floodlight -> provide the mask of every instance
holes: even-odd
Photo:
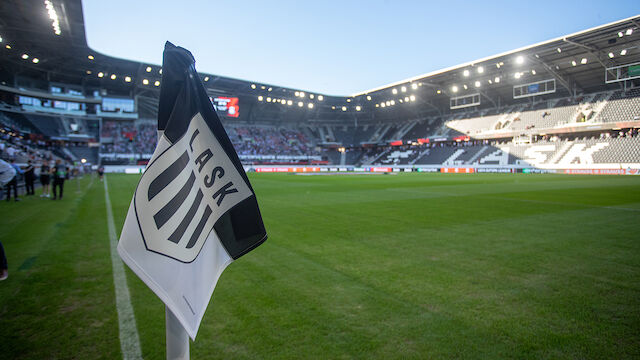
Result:
[[[318,95],[318,99],[319,101],[323,101],[324,98],[323,95]]]
[[[5,47],[7,49],[11,49],[11,46],[7,44]]]
[[[437,94],[441,94],[443,92],[441,90],[437,90],[436,92]]]
[[[206,82],[208,82],[210,78],[207,76],[205,76],[203,80]]]
[[[633,33],[633,29],[631,28],[630,28],[626,31],[626,35],[631,35]]]
[[[618,35],[620,38],[624,36],[623,32],[618,32]]]
[[[256,89],[256,85],[255,84],[251,84],[251,88],[254,89]]]
[[[609,58],[613,58],[614,56],[615,55],[611,52],[608,53]]]
[[[379,104],[375,104],[376,109],[378,106],[379,108]]]
[[[125,78],[125,82],[131,82],[131,80],[132,80],[130,76],[126,76]]]
[[[152,69],[149,65],[146,69],[146,72],[151,72],[152,70]]]
[[[395,105],[395,100],[391,100],[390,103],[391,105]]]
[[[478,73],[480,74],[484,73],[484,68],[481,66],[479,66],[477,70]]]
[[[305,97],[305,93],[301,91],[300,93],[299,91],[299,96],[304,98]]]
[[[418,88],[418,84],[414,83],[411,85],[412,89],[416,90]]]
[[[267,102],[271,102],[271,97],[267,97],[266,100]]]
[[[534,69],[532,69],[531,72],[532,75],[536,75],[536,70]]]
[[[369,101],[372,99],[370,95],[367,95],[366,99]]]
[[[386,101],[386,103],[385,103],[387,106],[391,106],[391,102],[390,101]]]
[[[287,104],[288,106],[292,106],[293,103],[292,100],[287,100]]]
[[[402,86],[401,88],[401,92],[406,92],[406,90],[407,90],[405,86]]]
[[[575,60],[572,60],[571,62],[572,66],[576,66],[577,64]]]
[[[415,101],[416,99],[415,95],[410,95],[409,99],[411,100],[409,101]]]
[[[297,91],[294,93],[296,97],[299,97],[300,93],[301,92]]]
[[[463,73],[464,76],[467,77],[470,75],[470,74],[469,70],[464,70]]]
[[[159,85],[160,87],[160,81],[156,80],[154,83],[154,86],[158,87]]]
[[[481,85],[480,81],[475,81],[474,85],[476,86],[474,87],[480,87]]]
[[[21,58],[26,60],[27,59],[30,57],[26,54],[22,54]]]
[[[516,63],[519,64],[523,64],[524,62],[524,58],[523,56],[520,56],[516,57]]]
[[[91,70],[87,70],[86,73],[88,75],[92,74],[92,71]]]
[[[298,106],[300,107],[304,107],[302,106],[304,105],[302,101],[300,101],[299,103],[298,101]]]
[[[162,69],[159,69],[159,74],[162,74]]]
[[[39,63],[39,59],[38,58],[34,58],[33,57],[32,62],[36,64]]]
[[[104,75],[104,73],[102,72],[100,72],[96,75],[100,78],[102,78]]]
[[[560,53],[562,52],[561,48],[557,48],[557,52]]]
[[[627,54],[627,49],[623,49],[620,53],[620,55],[624,56],[625,55]]]
[[[148,85],[149,84],[149,80],[147,79],[143,79],[142,83],[144,84],[142,85]]]
[[[465,83],[463,86],[466,91],[468,88],[468,87]]]
[[[514,75],[515,79],[519,79],[521,77],[521,73],[520,72],[516,72]]]
[[[117,77],[117,75],[115,74],[113,74],[110,76],[111,80],[115,80]]]
[[[386,104],[385,103],[381,103],[380,105],[382,108],[386,107]]]
[[[269,92],[272,91],[272,87],[269,87],[268,90]]]
[[[356,108],[356,111],[361,111],[361,106],[356,106],[355,110]]]
[[[396,88],[393,88],[392,90],[392,94],[397,94],[398,92]]]
[[[495,83],[499,83],[501,79],[499,78],[501,77],[495,77],[494,80]]]
[[[582,58],[581,60],[581,64],[587,64],[587,60],[588,62],[587,58]]]
[[[83,164],[87,162],[88,161],[84,158],[82,158],[81,160],[81,164],[82,162]]]
[[[347,111],[347,107],[346,106],[342,106],[341,110],[342,108],[342,111]]]
[[[313,103],[309,103],[308,106],[309,109],[311,109],[315,106],[314,105]]]
[[[94,56],[93,55],[89,55],[86,57],[90,60],[94,60]]]
[[[409,100],[409,97],[405,97],[404,100],[406,102],[410,101]]]
[[[263,95],[262,97],[261,95],[257,97],[258,101],[263,101]]]
[[[312,99],[314,99],[315,95],[313,94],[309,94],[309,98]]]
[[[457,91],[458,93],[458,87],[455,85],[451,87],[452,92],[456,93]]]

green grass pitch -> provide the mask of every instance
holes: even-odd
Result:
[[[285,174],[251,174],[270,240],[231,265],[222,275],[190,353],[193,359],[268,359],[477,358],[620,359],[640,357],[640,177],[489,174],[410,174],[366,176],[300,176]],[[63,202],[25,196],[21,203],[0,203],[0,236],[9,260],[9,279],[0,283],[0,359],[116,359],[121,357],[107,227],[103,183],[89,177],[68,182]],[[164,306],[134,274],[126,270],[144,358],[164,359]],[[118,235],[138,179],[135,175],[107,175]]]

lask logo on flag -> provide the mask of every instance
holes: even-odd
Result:
[[[140,180],[134,199],[134,204],[139,226],[147,249],[186,263],[192,262],[199,253],[209,233],[218,219],[225,213],[243,200],[253,195],[199,112],[190,120],[188,129],[183,137],[160,155],[150,164]]]
[[[267,237],[255,194],[233,147],[217,115],[195,68],[193,56],[187,50],[166,43],[163,59],[163,70],[158,112],[158,129],[161,136],[147,168],[141,178],[128,211],[118,245],[118,252],[125,263],[164,303],[190,336],[194,340],[219,277],[228,265],[264,242]]]

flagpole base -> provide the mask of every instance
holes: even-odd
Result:
[[[187,333],[181,324],[168,307],[165,307],[166,317],[166,356],[167,360],[189,360],[189,338]]]

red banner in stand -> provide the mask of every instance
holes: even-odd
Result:
[[[474,173],[476,169],[472,168],[441,168],[441,173]]]

